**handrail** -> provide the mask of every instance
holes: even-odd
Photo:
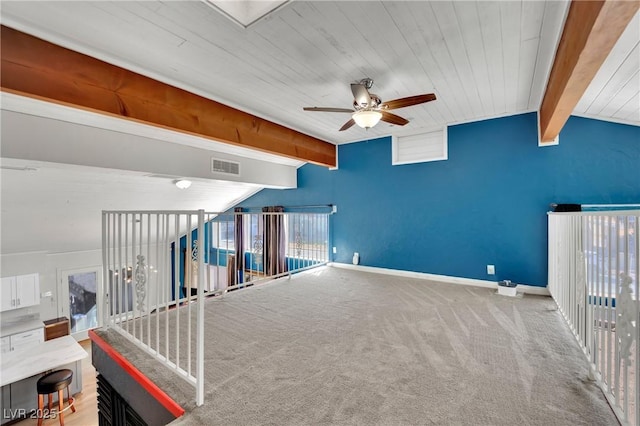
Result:
[[[204,404],[204,301],[211,296],[222,296],[226,293],[329,263],[329,213],[289,212],[249,212],[213,213],[202,210],[128,211],[102,211],[102,233],[103,283],[98,295],[101,325],[114,330],[173,370],[196,388],[196,405]]]
[[[549,290],[558,307],[582,348],[590,364],[592,377],[596,380],[622,424],[639,425],[640,419],[640,297],[640,210],[626,211],[603,211],[560,213],[549,213]]]

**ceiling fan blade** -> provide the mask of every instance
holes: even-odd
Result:
[[[333,112],[348,113],[352,113],[355,111],[352,109],[343,108],[321,107],[304,107],[303,110],[306,111],[327,112]]]
[[[364,84],[351,84],[351,89],[354,96],[354,99],[357,104],[364,108],[371,106],[371,97],[367,89]]]
[[[383,110],[384,111],[380,111],[382,114],[381,120],[392,124],[403,126],[409,123],[409,121],[404,118],[399,116]]]
[[[354,125],[355,123],[354,119],[352,118],[343,125],[339,130],[339,131],[343,131],[348,129]]]
[[[380,107],[384,109],[389,110],[401,108],[419,104],[429,102],[437,99],[434,93],[430,94],[426,94],[407,97],[393,100],[383,103]]]

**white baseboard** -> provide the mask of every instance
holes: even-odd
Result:
[[[497,282],[492,281],[466,278],[432,274],[384,268],[358,265],[332,262],[328,264],[329,266],[366,272],[396,276],[428,280],[447,283],[487,288],[498,289]],[[518,284],[517,291],[527,294],[550,296],[550,294],[547,287],[541,287]]]

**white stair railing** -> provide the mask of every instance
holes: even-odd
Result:
[[[180,376],[196,387],[196,405],[202,405],[204,397],[204,349],[204,306],[201,302],[204,295],[204,287],[200,285],[196,294],[181,292],[180,268],[173,267],[182,263],[180,248],[182,237],[186,238],[187,247],[192,245],[192,230],[196,230],[197,246],[204,246],[204,211],[117,211],[103,212],[103,261],[102,326],[115,330],[171,368]],[[204,282],[204,255],[196,253],[197,275],[193,278],[199,282]],[[176,309],[183,304],[185,309]],[[191,343],[196,345],[195,352]]]
[[[217,295],[324,264],[329,261],[329,213],[209,213],[199,211],[103,211],[103,287],[99,296],[101,311],[101,326],[113,329],[172,369],[196,388],[196,404],[203,405],[204,398],[204,297]]]
[[[640,419],[640,381],[638,375],[640,368],[640,301],[638,280],[640,276],[640,210],[602,211],[548,214],[549,236],[548,259],[550,292],[589,360],[593,377],[601,387],[622,424],[637,425]]]

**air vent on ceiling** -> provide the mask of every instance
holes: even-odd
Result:
[[[240,163],[224,160],[213,158],[211,158],[211,171],[215,173],[222,173],[234,175],[240,175]]]

